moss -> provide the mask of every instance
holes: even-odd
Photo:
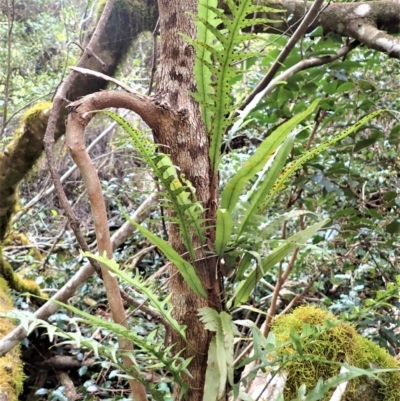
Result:
[[[11,231],[7,236],[3,242],[4,247],[5,246],[10,245],[31,245],[30,241],[26,235],[22,233],[18,233],[17,231]],[[33,257],[36,261],[41,261],[43,258],[41,253],[38,248],[34,247],[32,247],[29,251],[29,255]]]
[[[36,120],[41,113],[45,113],[47,117],[52,107],[52,102],[39,102],[27,110],[23,116],[22,121],[22,125],[27,125]]]
[[[290,331],[293,327],[300,334],[305,323],[314,326],[323,326],[328,319],[338,324],[328,330],[322,330],[320,335],[302,340],[304,354],[310,354],[314,356],[313,360],[303,360],[295,358],[289,361],[285,368],[288,374],[284,395],[286,400],[296,398],[298,388],[305,383],[308,389],[314,388],[319,378],[327,379],[338,374],[340,369],[338,365],[328,363],[324,361],[344,362],[363,369],[369,369],[373,366],[380,368],[400,368],[400,364],[384,349],[358,334],[352,325],[345,323],[338,323],[337,319],[326,311],[312,306],[304,306],[298,308],[291,314],[279,317],[273,322],[272,330],[278,340],[285,342],[289,340]],[[382,386],[377,381],[365,376],[350,381],[342,401],[359,401],[360,397],[365,401],[400,401],[400,372],[392,372],[378,375],[386,385]],[[280,356],[289,356],[295,353],[293,346],[287,346],[279,351]],[[323,400],[329,400],[332,394],[328,394]]]
[[[20,361],[20,351],[19,347],[15,347],[15,348],[2,357],[0,357],[0,394],[7,394],[7,400],[14,401],[18,401],[18,395],[21,393],[24,379],[23,368],[22,364]],[[8,289],[6,281],[0,277],[0,313],[6,312],[12,308],[12,302],[8,295]],[[14,325],[10,319],[0,318],[0,338],[1,338],[13,329]]]
[[[20,293],[27,292],[31,294],[36,295],[40,297],[46,297],[46,295],[41,292],[40,288],[35,281],[21,278],[17,273],[15,273],[12,267],[3,257],[2,251],[0,247],[0,278],[5,279],[10,287]]]

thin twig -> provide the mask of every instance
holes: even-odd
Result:
[[[325,0],[315,0],[310,9],[307,13],[302,21],[294,33],[289,39],[287,43],[280,53],[279,55],[270,68],[268,72],[265,76],[254,89],[246,99],[244,103],[240,109],[243,110],[255,97],[259,93],[265,89],[272,80],[275,75],[289,54],[296,44],[303,36],[306,32],[311,23],[314,21],[318,14],[321,6]]]
[[[56,166],[54,158],[54,149],[56,125],[60,112],[68,91],[71,85],[75,72],[72,72],[60,86],[54,98],[53,105],[50,114],[44,138],[44,144],[50,173],[52,177],[56,192],[68,218],[72,229],[82,250],[86,252],[90,251],[88,246],[79,227],[81,222],[75,215],[69,203],[61,184],[59,175]],[[107,0],[101,16],[97,26],[89,43],[77,65],[78,67],[86,64],[90,57],[88,50],[95,47],[111,13],[115,0]],[[97,261],[91,261],[96,272],[101,276],[101,269]]]
[[[320,271],[317,275],[310,280],[307,285],[300,294],[297,294],[285,308],[282,312],[279,313],[279,316],[285,314],[307,294],[312,286],[322,273],[322,271]]]
[[[266,320],[263,325],[264,327],[263,333],[266,338],[269,333],[273,317],[275,316],[277,304],[277,300],[282,286],[287,279],[293,267],[296,260],[299,249],[300,248],[296,248],[293,252],[290,260],[287,267],[283,273],[279,274],[278,278],[272,298],[270,307],[268,311]]]
[[[153,31],[153,47],[152,60],[151,73],[149,81],[149,88],[147,93],[148,97],[151,94],[154,80],[154,76],[156,71],[157,55],[157,39],[159,31],[159,28],[160,18],[158,18],[156,25]]]

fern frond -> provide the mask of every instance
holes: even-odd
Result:
[[[296,115],[281,125],[268,136],[261,144],[253,155],[248,158],[246,162],[234,176],[227,183],[222,193],[221,207],[228,210],[231,213],[236,205],[240,195],[244,187],[249,180],[253,178],[255,174],[262,170],[267,162],[293,129],[314,111],[318,103],[317,99],[303,112]]]
[[[183,174],[179,174],[168,155],[157,151],[157,146],[149,140],[144,137],[142,132],[133,127],[127,120],[117,114],[107,110],[102,110],[101,113],[104,113],[112,119],[126,131],[132,140],[140,156],[151,168],[153,173],[158,179],[163,188],[165,189],[167,198],[173,211],[176,215],[175,221],[178,223],[183,241],[192,261],[195,260],[195,254],[191,236],[190,230],[191,227],[203,245],[205,241],[205,228],[201,216],[204,212],[202,205],[196,198],[194,186],[185,178]]]
[[[159,249],[176,268],[177,268],[184,279],[193,292],[206,299],[207,299],[207,294],[202,285],[201,281],[196,272],[195,267],[178,254],[170,244],[147,229],[141,225],[131,219],[127,216],[129,222],[134,226],[144,235],[155,245],[159,248]]]
[[[304,153],[303,155],[286,166],[281,173],[268,194],[266,199],[260,207],[258,212],[265,210],[273,201],[277,193],[284,189],[290,177],[307,162],[327,149],[331,146],[354,132],[367,122],[379,115],[387,111],[386,109],[382,109],[373,112],[362,118],[355,124],[316,147]]]
[[[195,75],[197,84],[197,93],[192,95],[201,107],[203,121],[210,136],[210,146],[209,155],[213,173],[217,171],[221,156],[220,152],[223,136],[227,128],[235,122],[234,111],[241,105],[231,99],[232,85],[232,79],[243,72],[237,65],[242,61],[251,56],[261,56],[255,52],[250,53],[239,50],[239,45],[248,40],[254,39],[255,35],[243,33],[242,30],[254,24],[271,22],[270,20],[254,17],[264,11],[271,11],[270,7],[256,6],[252,5],[252,0],[243,0],[236,4],[231,0],[225,2],[229,8],[232,18],[228,18],[223,10],[217,9],[217,0],[200,0],[197,20],[198,34],[196,40],[187,39],[196,49]],[[219,29],[219,25],[223,25],[223,29]],[[247,19],[251,15],[251,20]]]
[[[133,330],[126,328],[119,324],[94,316],[71,305],[63,303],[53,299],[52,301],[65,308],[82,317],[84,322],[90,326],[103,328],[119,336],[129,340],[138,348],[142,350],[164,366],[171,374],[177,383],[187,389],[187,385],[183,380],[181,374],[187,372],[188,361],[184,361],[177,355],[171,355],[171,347],[164,348],[162,343],[155,341],[155,335],[150,335],[146,338],[138,334]],[[116,349],[105,346],[92,339],[82,338],[80,333],[70,333],[58,331],[57,334],[66,338],[70,338],[94,350],[96,355],[100,354],[106,356],[116,363],[119,363],[116,354]],[[133,371],[128,372],[138,379],[143,380],[140,374],[137,374]],[[122,365],[120,369],[124,369]]]
[[[133,274],[125,270],[120,269],[118,263],[113,259],[109,259],[103,256],[91,254],[92,253],[85,253],[86,256],[96,260],[108,267],[112,271],[121,279],[123,283],[128,284],[134,288],[138,293],[142,295],[151,306],[158,312],[169,325],[173,329],[184,339],[186,340],[186,336],[185,332],[186,326],[180,325],[172,315],[172,308],[169,301],[171,294],[168,295],[164,300],[160,300],[155,291],[154,285],[144,280],[140,274]]]
[[[296,248],[300,245],[303,244],[320,230],[330,219],[325,219],[295,234],[289,238],[282,244],[276,248],[266,257],[258,261],[259,262],[256,268],[250,272],[247,278],[241,281],[235,290],[234,299],[234,306],[237,306],[247,301],[251,293],[260,279],[272,268],[282,260],[288,253]],[[231,299],[227,305],[231,305],[232,301]]]

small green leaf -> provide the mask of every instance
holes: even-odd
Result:
[[[218,209],[217,211],[216,228],[215,251],[218,256],[222,256],[226,249],[228,242],[231,240],[232,224],[231,216],[226,209]]]
[[[386,230],[389,234],[394,235],[399,233],[400,231],[400,222],[396,219],[395,219],[386,226]]]
[[[161,250],[171,263],[172,263],[176,266],[182,276],[193,291],[200,296],[207,299],[207,295],[196,272],[194,267],[190,263],[185,260],[165,241],[142,226],[130,219],[131,224],[132,224],[141,232],[154,244]]]
[[[303,349],[301,339],[299,335],[295,329],[291,327],[289,336],[294,348],[297,353],[301,356],[303,355]]]

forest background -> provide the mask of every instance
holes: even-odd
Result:
[[[258,101],[244,125],[224,136],[220,148],[223,154],[219,167],[219,195],[247,160],[278,129],[295,116],[303,115],[290,129],[297,134],[286,158],[291,162],[350,128],[349,135],[308,157],[274,196],[265,214],[250,227],[254,234],[234,243],[220,232],[207,233],[205,243],[215,258],[211,277],[218,267],[218,281],[225,293],[213,305],[218,313],[228,310],[234,321],[248,319],[269,332],[273,315],[284,314],[299,305],[316,305],[351,324],[363,335],[397,357],[399,348],[398,315],[398,263],[400,222],[398,216],[400,126],[396,112],[398,108],[399,57],[394,50],[391,58],[372,42],[363,44],[337,32],[325,32],[317,26],[299,37],[292,50],[287,32],[264,33],[255,27],[258,37],[249,36],[236,45],[244,55],[231,64],[241,70],[229,79],[231,104],[241,103],[262,83],[275,77],[271,90]],[[52,296],[87,263],[52,183],[42,141],[54,96],[85,49],[90,61],[84,67],[118,78],[108,88],[128,86],[132,92],[150,96],[167,105],[173,97],[161,98],[164,68],[159,61],[164,52],[159,34],[166,25],[153,2],[117,1],[108,22],[108,29],[95,50],[86,47],[105,6],[93,2],[1,1],[0,92],[4,94],[0,100],[0,192],[1,288],[6,294],[10,288],[12,300],[4,295],[1,308],[28,312],[14,315],[31,333],[27,340],[20,326],[11,331],[16,322],[4,318],[0,336],[13,333],[0,342],[0,353],[10,355],[10,343],[22,341],[21,354],[26,375],[23,390],[20,383],[12,386],[21,399],[114,399],[128,397],[124,362],[111,356],[118,343],[116,326],[96,328],[96,321],[78,321],[78,311],[54,304],[44,311],[50,326],[28,318],[44,302],[26,294]],[[161,311],[168,292],[173,292],[172,305],[180,303],[173,286],[183,285],[170,279],[164,245],[143,231],[125,228],[128,213],[139,223],[145,218],[144,227],[170,243],[183,256],[182,242],[163,196],[157,197],[164,182],[148,169],[130,134],[104,114],[97,114],[88,127],[84,137],[100,179],[108,219],[107,228],[123,237],[113,255],[120,266],[153,281],[150,294],[158,294]],[[97,252],[96,234],[90,205],[81,176],[70,157],[65,138],[55,144],[55,165],[91,253]],[[148,383],[150,398],[172,399],[174,382],[182,389],[187,366],[184,361],[193,350],[181,344],[187,354],[175,360],[177,350],[166,349],[165,354],[181,366],[171,377],[171,369],[161,357],[157,364],[148,363],[148,356],[140,347],[135,356],[141,375],[129,389],[140,392],[135,384]],[[131,309],[127,321],[140,338],[155,337],[152,349],[143,348],[155,358],[154,348],[170,338],[159,328],[165,317],[143,296],[144,284],[122,281],[121,285],[130,295],[123,304]],[[63,301],[106,322],[110,317],[109,301],[101,278],[90,273]],[[71,101],[103,88],[107,80],[78,72],[65,97]],[[259,260],[265,255],[272,255],[287,239],[329,217],[329,221],[307,237],[298,237],[280,258],[258,276]],[[247,193],[255,192],[266,170],[261,169],[245,182],[237,208],[238,216],[244,214]],[[207,356],[206,349],[204,365],[184,397],[190,401],[203,398]],[[151,132],[137,114],[113,108],[148,142]],[[213,210],[202,198],[196,184],[175,159],[172,142],[157,151],[171,154],[172,161],[185,173],[176,175],[182,186],[194,184],[206,210]],[[242,373],[244,344],[237,340],[234,351],[236,365],[227,362],[237,384]],[[250,339],[257,349],[257,330],[243,325],[239,336],[232,328],[231,336]],[[55,135],[57,139],[65,133],[65,115],[58,120]],[[90,339],[109,346],[97,357]],[[288,340],[297,354],[303,354],[295,333]],[[178,325],[188,325],[184,313],[174,310]],[[6,362],[4,371],[12,376],[21,368]],[[277,58],[289,47],[288,53],[271,76]],[[219,320],[204,311],[201,323]],[[226,384],[221,377],[216,385],[218,398]],[[254,284],[249,291],[240,292],[240,282]],[[320,395],[330,398],[334,388],[321,389]],[[58,328],[56,336],[45,337],[51,326]],[[390,31],[390,19],[377,28]],[[24,137],[25,132],[41,133],[41,137]],[[14,396],[7,388],[2,396],[7,400]],[[388,368],[370,361],[368,368]],[[352,126],[370,114],[360,128]],[[161,143],[162,132],[155,132],[156,143]],[[217,216],[226,223],[224,211],[206,219]],[[232,128],[233,120],[226,120],[224,129]],[[19,137],[24,141],[19,151],[15,142]],[[77,334],[88,342],[74,343]],[[287,25],[295,13],[283,17]],[[64,333],[69,333],[67,341],[60,345]],[[192,285],[181,291],[190,295]],[[306,383],[309,391],[317,383]],[[228,390],[234,387],[228,376]],[[40,152],[33,152],[39,142]],[[209,346],[211,334],[204,343]],[[210,333],[218,330],[207,326]],[[242,244],[246,241],[257,248]],[[252,272],[258,272],[251,282]]]

